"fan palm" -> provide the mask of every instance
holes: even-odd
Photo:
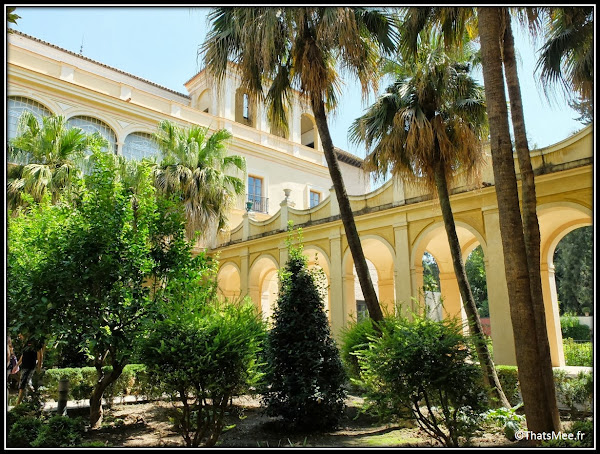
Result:
[[[363,115],[353,122],[350,131],[350,140],[365,143],[368,153],[364,166],[380,176],[390,173],[405,181],[426,186],[437,192],[450,248],[453,264],[471,333],[476,341],[476,350],[487,382],[502,405],[509,406],[500,384],[486,344],[479,316],[467,277],[450,202],[449,184],[461,171],[475,176],[482,161],[482,138],[486,131],[487,122],[483,89],[469,75],[470,65],[464,61],[455,61],[443,50],[440,41],[431,36],[429,42],[421,42],[416,59],[400,60],[396,65],[396,80]]]
[[[593,95],[594,67],[594,37],[593,6],[587,7],[559,7],[545,8],[546,30],[544,37],[545,42],[541,48],[536,70],[540,77],[540,82],[546,94],[549,95],[549,90],[560,83],[567,92],[574,90],[584,99],[591,99]]]
[[[416,52],[416,44],[419,31],[428,27],[435,27],[442,34],[447,45],[462,46],[466,40],[485,35],[490,39],[481,45],[481,53],[495,42],[501,43],[502,49],[492,58],[500,57],[504,66],[510,101],[510,107],[516,146],[522,178],[523,209],[523,221],[518,217],[519,201],[515,190],[516,184],[510,138],[510,132],[503,128],[508,125],[508,111],[499,103],[506,103],[504,92],[504,78],[499,73],[492,76],[489,53],[487,61],[488,67],[484,67],[484,76],[488,76],[486,89],[490,119],[491,145],[497,194],[500,210],[505,213],[501,218],[501,232],[505,254],[505,265],[507,276],[521,277],[519,291],[523,295],[528,288],[530,296],[528,300],[516,295],[518,287],[512,286],[509,290],[511,313],[514,308],[513,327],[516,342],[521,339],[537,349],[537,360],[516,358],[521,368],[529,369],[533,360],[541,366],[534,371],[542,375],[522,382],[527,391],[539,396],[533,399],[548,406],[533,417],[534,410],[529,412],[532,425],[547,430],[560,430],[560,420],[556,401],[541,285],[540,266],[540,237],[536,209],[536,195],[534,177],[529,154],[510,18],[508,8],[492,12],[501,14],[493,19],[487,9],[484,20],[496,20],[498,36],[492,37],[478,29],[478,20],[482,9],[451,7],[436,8],[408,8],[404,10],[404,28],[402,49],[411,53]],[[519,18],[527,17],[531,31],[535,32],[539,17],[544,13],[545,8],[522,8],[513,10]],[[523,313],[531,311],[535,329],[523,326]],[[537,342],[525,341],[532,331],[536,333]],[[522,228],[523,237],[514,236],[517,228]],[[491,87],[492,83],[498,83],[498,87]],[[528,276],[528,283],[521,276]],[[524,270],[522,266],[527,266],[527,275]]]
[[[75,178],[80,176],[85,152],[106,146],[106,140],[98,133],[89,134],[76,127],[70,127],[63,116],[53,116],[43,117],[41,125],[35,115],[26,110],[19,119],[17,130],[17,136],[10,141],[8,159],[11,163],[8,174],[7,197],[9,209],[28,204],[21,198],[24,193],[29,194],[34,202],[39,202],[49,192],[53,203],[57,201],[62,191],[68,188]]]
[[[156,189],[163,195],[176,195],[184,205],[186,217],[186,236],[192,240],[198,231],[204,239],[227,225],[227,215],[237,197],[244,193],[245,187],[243,180],[229,173],[245,170],[245,158],[235,155],[227,155],[226,143],[232,136],[229,131],[222,129],[210,134],[208,128],[194,126],[188,129],[180,127],[165,119],[159,123],[158,129],[154,136],[163,154],[163,159],[155,168],[154,176]]]
[[[335,191],[346,236],[370,317],[377,322],[384,318],[371,279],[327,123],[327,112],[335,106],[341,82],[338,68],[358,76],[365,96],[376,83],[376,66],[379,45],[391,50],[393,43],[394,30],[389,19],[385,14],[365,8],[292,7],[288,8],[255,7],[250,8],[215,8],[209,15],[212,27],[201,49],[208,71],[220,82],[224,80],[230,60],[237,64],[243,85],[252,95],[265,99],[269,122],[278,130],[287,130],[288,121],[285,107],[292,101],[292,90],[299,90],[311,106]]]

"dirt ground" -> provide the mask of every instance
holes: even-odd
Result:
[[[341,425],[337,430],[324,433],[291,433],[279,424],[278,419],[264,415],[258,400],[247,396],[234,400],[234,409],[228,417],[227,425],[232,426],[221,435],[216,446],[224,448],[274,448],[299,447],[303,448],[322,447],[374,448],[381,447],[434,447],[439,445],[414,424],[408,421],[398,424],[390,425],[382,424],[371,416],[359,413],[361,399],[353,396],[348,396],[346,412]],[[168,415],[173,408],[173,404],[163,401],[158,402],[114,405],[109,409],[105,409],[103,424],[101,428],[88,431],[84,437],[84,441],[98,441],[109,447],[125,447],[138,448],[143,447],[164,448],[185,446],[182,437],[174,431]],[[509,441],[499,432],[481,434],[472,440],[472,445],[478,447],[520,447],[522,443]]]

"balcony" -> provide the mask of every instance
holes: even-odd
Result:
[[[247,211],[253,211],[263,213],[268,213],[268,198],[254,195],[248,193],[246,201],[246,207],[245,207]]]

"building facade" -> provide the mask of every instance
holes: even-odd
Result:
[[[91,132],[98,131],[110,142],[110,152],[136,159],[159,154],[158,148],[151,138],[159,122],[168,119],[182,126],[199,125],[213,131],[227,128],[233,135],[228,152],[246,158],[247,170],[245,175],[236,175],[246,180],[246,193],[229,217],[231,227],[240,223],[248,202],[252,202],[252,214],[257,219],[266,219],[279,210],[279,203],[286,193],[295,206],[302,209],[319,204],[329,193],[331,183],[322,147],[310,109],[297,93],[290,109],[290,128],[287,137],[275,133],[268,127],[264,106],[254,101],[240,88],[241,82],[233,67],[220,90],[213,87],[203,71],[186,81],[187,94],[180,93],[16,31],[8,35],[7,58],[7,138],[15,137],[19,117],[25,108],[41,116],[53,114],[65,116],[69,123]],[[369,179],[361,169],[362,159],[337,148],[337,154],[349,194],[363,194],[369,187]]]
[[[287,225],[290,220],[303,229],[304,249],[312,266],[322,267],[328,288],[326,308],[335,335],[362,311],[350,254],[314,120],[307,106],[298,95],[290,108],[290,126],[287,134],[269,129],[264,108],[244,91],[233,69],[221,89],[216,89],[202,71],[184,83],[188,94],[179,93],[20,33],[9,34],[7,54],[7,137],[16,135],[16,121],[25,108],[40,116],[54,114],[64,115],[72,124],[102,134],[110,141],[110,152],[133,158],[159,153],[151,138],[161,120],[168,119],[183,126],[201,125],[213,131],[224,128],[234,134],[228,152],[246,157],[246,194],[230,215],[230,228],[211,239],[209,253],[219,255],[219,290],[225,297],[249,296],[266,317],[272,312],[277,292],[277,271],[287,260]],[[421,187],[405,186],[402,181],[391,180],[369,193],[369,179],[361,169],[361,160],[342,150],[336,150],[363,246],[382,306],[390,313],[404,308],[417,309],[423,302],[423,255],[427,250],[435,259],[440,270],[441,306],[429,312],[465,320],[439,205]],[[553,366],[564,366],[553,258],[558,241],[575,228],[593,224],[593,129],[591,125],[558,143],[531,153],[535,172],[541,240],[541,270],[547,323]],[[464,260],[478,244],[484,251],[494,357],[496,364],[517,364],[506,281],[493,174],[489,154],[482,175],[482,183],[475,185],[460,177],[451,189],[451,200]]]

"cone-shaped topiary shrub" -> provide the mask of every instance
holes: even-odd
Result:
[[[280,288],[273,318],[273,325],[268,334],[265,354],[267,387],[263,394],[263,401],[270,416],[281,416],[287,424],[297,429],[325,429],[335,427],[339,422],[343,412],[346,393],[343,387],[346,377],[337,346],[332,337],[324,306],[324,286],[317,269],[309,270],[306,257],[302,254],[301,234],[299,230],[299,245],[292,246],[292,232],[288,240],[289,259],[279,274]]]

